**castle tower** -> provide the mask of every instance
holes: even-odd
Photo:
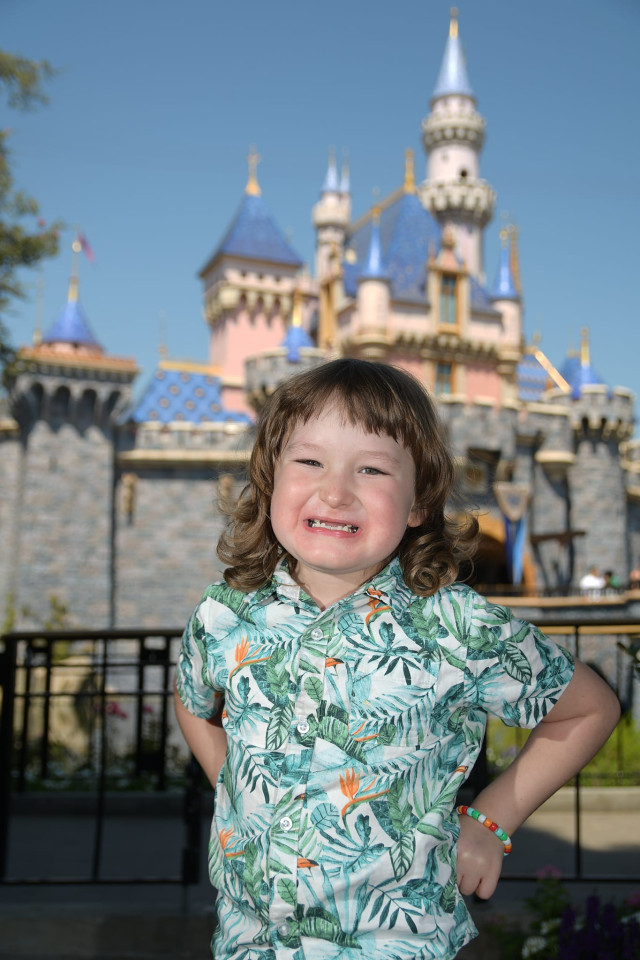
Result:
[[[515,403],[517,399],[517,366],[522,356],[522,304],[514,269],[517,265],[517,249],[515,245],[515,228],[504,227],[500,234],[501,246],[500,259],[496,278],[491,294],[492,305],[501,313],[503,326],[499,358],[499,370],[502,380],[502,401]]]
[[[253,149],[249,156],[249,178],[238,210],[222,241],[200,272],[204,287],[204,315],[210,330],[210,364],[222,372],[222,405],[230,410],[250,412],[246,404],[244,384],[244,362],[248,347],[255,353],[276,349],[282,341],[293,306],[293,295],[302,261],[272,218],[263,200],[257,178],[258,156]]]
[[[569,418],[570,436],[566,460],[569,518],[571,528],[584,532],[574,540],[572,569],[574,586],[594,563],[602,570],[612,570],[624,581],[628,575],[630,558],[628,552],[626,485],[620,446],[631,437],[633,432],[633,393],[627,389],[619,387],[610,388],[595,371],[591,362],[588,331],[583,327],[579,356],[570,355],[559,371],[569,387],[566,391],[553,391],[548,402],[555,406],[566,406]],[[544,451],[535,458],[548,470],[559,457],[554,451]]]
[[[330,152],[327,172],[318,203],[313,208],[312,219],[316,232],[315,274],[320,283],[329,273],[332,266],[332,257],[337,257],[340,262],[344,256],[345,239],[350,220],[351,211],[350,187],[348,165],[344,160],[341,177],[339,178],[334,150]]]
[[[111,507],[114,481],[114,432],[119,414],[130,400],[132,385],[137,369],[134,360],[107,355],[96,339],[78,301],[78,278],[74,271],[66,305],[38,345],[19,350],[10,390],[11,411],[18,425],[21,439],[19,499],[16,507],[12,582],[6,584],[6,592],[12,597],[16,610],[26,607],[34,610],[31,625],[48,612],[47,603],[52,597],[69,607],[71,625],[105,627],[113,623],[112,563],[113,556]],[[81,248],[76,240],[74,254]]]
[[[481,179],[479,161],[484,138],[485,121],[475,108],[475,97],[468,79],[464,54],[458,32],[457,12],[454,7],[451,12],[450,28],[441,69],[431,101],[431,111],[422,124],[423,140],[428,159],[426,180],[420,186],[420,197],[423,204],[438,220],[443,227],[451,226],[455,232],[457,250],[471,274],[482,281],[484,277],[483,268],[482,232],[492,217],[495,201],[495,193],[487,182]]]
[[[377,206],[372,212],[371,234],[368,253],[364,267],[357,281],[357,316],[354,343],[358,356],[364,359],[375,360],[384,360],[391,344],[387,329],[389,320],[390,300],[390,277],[384,266],[380,237],[380,210]]]

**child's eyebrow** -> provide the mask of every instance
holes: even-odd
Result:
[[[396,466],[400,464],[400,457],[381,451],[364,449],[355,451],[356,455],[359,459],[373,460],[388,463]],[[296,455],[307,454],[322,455],[324,448],[320,445],[315,444],[307,441],[302,440],[288,444],[286,448],[288,453]]]

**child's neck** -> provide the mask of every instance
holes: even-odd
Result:
[[[304,570],[299,576],[297,571],[293,571],[293,577],[300,586],[314,601],[320,609],[324,610],[341,600],[355,593],[363,584],[368,582],[380,570],[376,570],[362,580],[361,574],[355,574],[350,577],[348,573],[340,577],[330,574],[325,574],[320,571],[313,571],[311,576],[305,575]]]

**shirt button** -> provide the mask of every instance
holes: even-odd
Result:
[[[310,728],[310,724],[305,720],[301,720],[297,725],[297,731],[301,734],[306,734]]]
[[[281,937],[285,937],[289,935],[291,931],[291,926],[288,922],[284,922],[278,925],[277,930]]]
[[[281,818],[279,822],[280,826],[283,831],[288,831],[292,829],[293,823],[291,818],[285,816]]]
[[[311,638],[314,640],[321,640],[323,637],[323,630],[320,628],[315,628],[311,633]]]

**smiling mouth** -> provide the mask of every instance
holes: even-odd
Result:
[[[356,526],[351,524],[337,523],[332,523],[315,519],[310,519],[306,521],[310,528],[320,528],[334,531],[338,531],[352,533],[356,533],[359,528]]]

